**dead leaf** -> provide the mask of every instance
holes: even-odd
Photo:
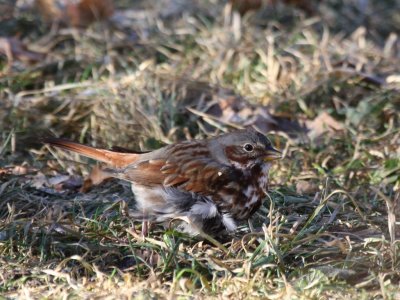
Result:
[[[307,132],[306,124],[300,124],[298,118],[294,115],[275,115],[270,107],[251,103],[244,98],[237,94],[232,90],[218,86],[213,86],[205,82],[188,80],[180,78],[168,78],[164,76],[161,78],[167,86],[165,93],[171,93],[170,87],[173,86],[173,93],[179,95],[179,100],[182,104],[193,116],[184,116],[200,123],[206,130],[211,131],[223,127],[240,128],[253,126],[266,133],[272,131],[283,132],[291,139],[303,142]]]
[[[78,176],[64,176],[63,180],[61,181],[59,178],[58,183],[54,184],[53,183],[54,189],[55,189],[59,191],[70,190],[74,190],[74,191],[81,187],[83,183],[82,177]],[[51,182],[53,178],[52,177],[49,181]]]
[[[344,129],[344,128],[343,124],[339,122],[332,117],[326,112],[321,112],[315,119],[311,121],[306,121],[306,125],[309,130],[308,135],[309,136],[311,140],[315,140],[320,137],[324,134],[328,132],[333,134]]]
[[[1,3],[0,4],[0,11],[1,13],[0,18],[0,22],[2,22],[13,18],[15,16],[13,16],[15,8],[16,1],[7,1],[9,2]]]
[[[341,79],[351,79],[370,85],[377,86],[381,86],[385,85],[387,80],[383,77],[371,74],[367,74],[350,68],[336,68],[330,72],[329,75],[330,78]]]
[[[7,59],[8,66],[10,66],[14,60],[18,60],[27,63],[34,63],[43,60],[45,56],[44,54],[36,52],[29,50],[27,46],[20,40],[16,37],[0,37],[0,54],[4,55]]]
[[[46,192],[52,194],[56,194],[64,191],[71,190],[75,191],[82,186],[82,179],[80,176],[72,175],[58,175],[50,177],[45,176],[43,173],[39,172],[31,178],[31,186],[35,188]]]
[[[0,175],[15,175],[17,176],[30,174],[37,172],[37,169],[30,166],[25,163],[22,163],[24,164],[13,166],[8,166],[1,168],[0,169]]]
[[[318,186],[315,184],[309,181],[303,180],[298,180],[296,184],[296,191],[297,193],[302,195],[309,194],[315,194],[318,190]]]
[[[79,27],[85,27],[96,21],[101,21],[105,20],[109,18],[113,15],[114,11],[114,5],[112,0],[82,0],[77,4],[69,4],[67,7],[67,11],[71,25]]]
[[[197,101],[196,110],[200,112],[198,115],[207,122],[208,116],[217,122],[231,126],[237,125],[240,127],[254,126],[263,132],[280,131],[287,133],[291,137],[296,137],[305,132],[305,129],[296,121],[284,116],[273,115],[267,106],[258,105],[254,105],[250,103],[243,98],[226,89],[218,88],[213,90],[210,88],[212,90],[203,89],[202,91],[203,95],[199,95],[192,100],[205,99],[202,101]],[[193,97],[194,92],[196,91],[192,90],[188,92]],[[192,108],[191,112],[195,112]],[[191,88],[191,85],[186,88]]]
[[[107,179],[111,178],[110,176],[99,167],[95,166],[92,170],[90,174],[84,181],[81,188],[80,187],[80,192],[85,193],[89,191],[94,185],[98,185]]]
[[[28,168],[25,166],[15,166],[13,169],[12,174],[15,175],[26,175],[28,172]]]
[[[50,22],[58,21],[59,22],[66,22],[67,20],[67,16],[64,12],[63,14],[63,9],[66,5],[66,3],[62,3],[65,1],[45,0],[36,0],[35,2],[35,6],[45,21]]]
[[[49,178],[47,182],[49,187],[55,189],[56,191],[75,190],[81,187],[82,185],[82,178],[79,176],[61,175],[57,175],[50,178]]]
[[[230,2],[232,6],[233,9],[238,11],[241,14],[239,15],[243,15],[250,11],[260,9],[262,5],[262,0],[230,0]]]
[[[39,172],[31,179],[31,186],[35,188],[40,189],[48,184],[47,178],[43,173]]]
[[[77,27],[86,27],[92,23],[98,21],[108,20],[114,13],[114,4],[112,0],[80,0],[79,2],[70,0],[36,0],[35,5],[40,13],[47,22],[56,22]]]
[[[51,186],[57,185],[67,180],[68,180],[69,176],[67,175],[59,175],[52,177],[48,179],[48,184]]]

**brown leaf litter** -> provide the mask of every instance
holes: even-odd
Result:
[[[47,22],[56,22],[78,27],[87,27],[92,23],[98,21],[103,21],[109,19],[114,13],[114,2],[111,0],[80,0],[79,2],[70,0],[36,0],[35,4],[39,12]]]
[[[4,55],[7,59],[7,63],[8,69],[14,61],[21,61],[25,63],[33,63],[41,61],[45,58],[45,54],[36,52],[29,49],[29,46],[27,45],[17,37],[0,37],[0,54]]]

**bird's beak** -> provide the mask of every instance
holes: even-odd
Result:
[[[282,153],[274,148],[270,147],[272,148],[266,150],[264,157],[264,161],[267,161],[265,162],[276,160],[282,158]]]

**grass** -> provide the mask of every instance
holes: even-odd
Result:
[[[312,17],[295,8],[281,3],[275,8],[265,7],[240,19],[221,2],[193,3],[178,13],[170,15],[155,4],[116,2],[122,13],[112,24],[96,23],[85,29],[64,28],[52,32],[31,12],[25,11],[12,19],[23,33],[23,42],[47,54],[45,60],[31,65],[16,60],[0,79],[0,207],[0,298],[182,298],[391,299],[399,299],[400,260],[398,236],[400,212],[399,43],[395,34],[400,28],[400,23],[393,13],[400,5],[394,1],[361,5],[359,1],[323,1],[317,8],[317,15]],[[223,245],[210,239],[197,239],[154,225],[149,238],[140,237],[140,223],[129,216],[134,206],[134,198],[127,183],[113,180],[80,193],[80,188],[91,169],[91,163],[73,154],[47,148],[38,142],[39,137],[56,135],[96,146],[111,147],[116,145],[133,149],[152,149],[183,139],[202,138],[244,126],[247,122],[263,127],[286,156],[272,168],[270,191],[253,221],[255,231],[251,233],[246,223]],[[22,23],[42,24],[40,30]]]

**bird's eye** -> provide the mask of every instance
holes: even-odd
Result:
[[[248,152],[252,152],[254,149],[253,145],[248,143],[243,146],[244,150]]]

